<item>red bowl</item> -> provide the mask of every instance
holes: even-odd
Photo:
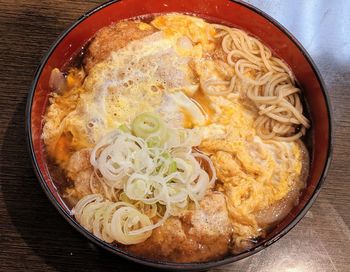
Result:
[[[38,68],[28,97],[26,113],[26,131],[31,157],[36,174],[45,192],[55,207],[71,225],[94,243],[120,256],[142,264],[165,269],[188,270],[201,270],[233,262],[254,254],[278,240],[297,224],[314,202],[324,181],[331,160],[332,140],[332,130],[330,105],[321,76],[307,52],[295,38],[275,20],[253,6],[240,2],[224,0],[189,0],[185,1],[171,0],[150,0],[141,2],[137,0],[123,0],[106,3],[85,14],[63,33],[51,47]],[[264,240],[260,242],[252,249],[234,256],[230,256],[221,260],[202,263],[178,263],[162,262],[140,258],[107,243],[97,238],[78,224],[70,214],[69,210],[60,196],[47,167],[44,152],[44,147],[41,137],[43,125],[43,116],[48,103],[48,98],[50,91],[48,84],[51,71],[54,67],[62,68],[75,56],[92,36],[101,28],[119,20],[155,13],[168,13],[177,12],[196,14],[204,18],[227,25],[236,26],[258,37],[292,68],[304,93],[312,125],[311,131],[308,138],[309,142],[311,163],[307,186],[302,195],[299,204],[290,212],[288,216],[273,229]]]

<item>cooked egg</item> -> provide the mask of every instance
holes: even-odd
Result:
[[[165,113],[168,123],[175,127],[182,126],[184,117],[183,108],[189,112],[194,124],[203,125],[205,121],[205,117],[203,113],[195,103],[182,93],[194,93],[198,87],[192,70],[188,65],[190,57],[180,55],[175,51],[176,41],[165,37],[163,33],[159,31],[143,39],[131,42],[124,48],[112,53],[109,59],[94,66],[90,71],[84,82],[83,91],[74,110],[56,117],[62,119],[62,115],[66,115],[59,130],[45,130],[47,140],[54,139],[58,140],[60,135],[65,132],[72,134],[72,146],[77,149],[92,146],[104,135],[124,123],[128,124],[138,113],[155,111]],[[50,123],[58,123],[63,120],[56,120],[50,112],[55,108],[51,107],[48,113],[51,117],[46,126],[50,128]],[[170,103],[177,106],[169,107]],[[168,103],[164,103],[166,99]]]
[[[302,161],[300,145],[294,142],[266,142],[256,135],[254,124],[254,114],[238,102],[238,98],[233,96],[232,99],[221,97],[211,97],[217,113],[216,118],[216,124],[223,128],[221,133],[220,129],[208,126],[206,134],[211,135],[203,141],[200,148],[210,155],[216,168],[218,177],[223,182],[219,186],[224,191],[228,198],[229,210],[232,212],[236,222],[234,226],[236,232],[243,237],[249,238],[250,235],[255,235],[259,233],[259,227],[255,219],[255,213],[266,208],[280,200],[286,196],[293,186],[301,172]]]
[[[196,17],[179,14],[174,13],[163,16],[159,16],[154,19],[151,23],[152,25],[161,30],[169,37],[179,37],[184,36],[188,37],[191,41],[205,50],[210,50],[214,48],[215,38],[216,31],[214,27],[206,22],[202,19]]]

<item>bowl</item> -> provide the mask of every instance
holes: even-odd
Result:
[[[322,79],[315,65],[306,51],[301,45],[288,31],[272,18],[255,7],[238,1],[218,0],[189,0],[185,1],[171,0],[150,0],[141,2],[137,0],[123,0],[105,3],[80,17],[74,24],[61,34],[48,51],[38,67],[28,96],[26,112],[26,133],[29,150],[34,169],[44,191],[52,203],[66,220],[76,229],[94,243],[124,258],[146,265],[159,268],[173,270],[202,270],[237,261],[260,251],[278,240],[294,227],[303,217],[314,202],[324,182],[331,158],[332,142],[332,128],[330,104]],[[261,241],[252,249],[234,256],[229,256],[221,260],[198,263],[175,263],[158,261],[141,258],[128,253],[97,238],[78,224],[70,214],[69,210],[60,196],[47,167],[44,152],[44,147],[41,137],[43,125],[43,117],[47,106],[50,91],[48,85],[51,70],[56,67],[62,68],[73,58],[99,29],[112,23],[120,20],[149,14],[176,12],[195,14],[211,21],[241,28],[259,38],[290,66],[295,74],[300,86],[303,90],[312,125],[308,140],[311,162],[307,185],[301,197],[298,205]]]

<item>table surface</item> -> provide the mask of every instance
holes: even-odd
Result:
[[[0,117],[0,190],[0,271],[147,271],[151,269],[134,264],[95,247],[70,226],[58,213],[44,194],[34,175],[26,148],[24,128],[24,114],[27,94],[36,68],[47,49],[60,33],[86,11],[100,4],[102,1],[62,0],[58,1],[16,0],[0,0]],[[218,268],[212,271],[270,271],[287,272],[350,271],[350,163],[350,1],[346,0],[283,0],[250,0],[248,2],[260,8],[284,25],[304,46],[313,58],[325,81],[332,102],[335,132],[333,160],[326,183],[316,202],[301,222],[281,240],[259,253],[236,263]]]

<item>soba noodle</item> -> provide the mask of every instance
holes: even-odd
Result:
[[[254,104],[259,115],[255,122],[255,127],[258,135],[264,140],[293,141],[301,137],[310,126],[308,119],[303,114],[303,108],[299,96],[300,90],[295,85],[294,77],[291,71],[284,62],[277,58],[273,57],[271,51],[258,40],[242,31],[237,29],[214,24],[213,26],[219,31],[217,37],[222,37],[222,49],[227,55],[227,62],[234,70],[234,75],[228,80],[208,79],[200,83],[204,92],[209,95],[224,95],[230,93],[239,93],[249,98]]]

